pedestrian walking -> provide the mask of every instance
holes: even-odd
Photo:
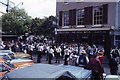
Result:
[[[110,71],[111,75],[117,75],[118,67],[117,60],[116,62],[115,58],[111,58],[109,61],[109,63]]]
[[[62,59],[64,56],[65,45],[63,43],[61,46],[61,53]]]
[[[28,45],[29,49],[29,53],[31,57],[32,60],[33,49],[35,48],[33,44],[31,43]]]
[[[56,51],[56,63],[60,63],[60,59],[61,53],[62,50],[61,50],[60,46],[57,46]]]
[[[46,47],[46,53],[45,51],[46,55],[46,61],[48,61],[49,57],[49,52],[50,46],[48,44]]]
[[[110,58],[116,58],[120,57],[119,52],[119,51],[116,47],[115,49],[113,48],[110,53]]]
[[[97,55],[93,55],[93,56],[90,60],[87,66],[87,68],[92,70],[92,78],[95,80],[103,80],[103,76],[104,70],[101,64],[100,65],[100,61],[97,59]]]
[[[50,47],[49,52],[49,56],[48,63],[51,64],[51,61],[54,56],[54,51],[52,47]]]
[[[67,46],[65,50],[64,54],[65,52],[64,59],[64,65],[68,65],[69,57],[69,56],[71,52],[68,47]]]
[[[104,52],[101,50],[99,50],[98,53],[98,58],[101,64],[105,63],[104,62],[105,57],[104,56]]]
[[[43,52],[43,48],[42,44],[39,44],[38,47],[38,54],[37,59],[37,63],[41,63],[42,54]]]
[[[84,67],[89,63],[89,59],[85,50],[84,49],[81,53],[81,55],[79,55],[78,59],[77,57],[77,65],[82,66],[80,67]]]

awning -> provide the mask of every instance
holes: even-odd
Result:
[[[56,29],[56,32],[61,32],[74,31],[107,31],[111,29],[112,28],[68,28],[70,29],[66,28],[67,29],[63,28],[65,29]]]

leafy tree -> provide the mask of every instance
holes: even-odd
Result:
[[[43,20],[44,19],[37,18],[37,17],[33,19],[32,20],[31,31],[30,29],[31,32],[29,33],[35,34],[39,34],[37,33],[41,32],[41,28],[39,31],[40,26],[41,27]]]
[[[56,24],[54,24],[56,21],[56,17],[52,16],[48,16],[50,17],[44,17],[43,19],[37,18],[32,19],[32,21],[31,30],[30,30],[32,34],[45,35],[49,36],[54,34],[54,29],[56,28]]]
[[[3,15],[2,16],[2,31],[6,33],[13,33],[19,35],[24,34],[24,33],[29,31],[29,27],[31,26],[31,17],[29,16],[28,15],[25,11],[24,9],[19,9],[15,7],[16,8],[13,8],[7,13]]]
[[[56,24],[52,24],[56,22],[56,17],[52,16],[50,16],[47,18],[48,17],[43,18],[43,20],[41,26],[39,26],[38,31],[39,29],[38,34],[48,35],[49,36],[54,34],[54,29],[56,28]]]

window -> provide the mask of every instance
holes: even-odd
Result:
[[[102,24],[103,12],[103,8],[104,7],[101,6],[97,7],[93,8],[94,15],[93,13],[94,19],[94,25],[97,25]]]
[[[7,60],[11,60],[11,58],[7,55],[3,55],[3,57],[2,55],[3,59]]]
[[[120,40],[120,36],[117,35],[116,38],[116,40]]]
[[[115,42],[116,46],[120,47],[120,35],[116,35],[118,36],[115,36]]]
[[[64,14],[64,26],[69,26],[69,11],[65,11]]]
[[[84,9],[81,9],[77,11],[77,25],[84,25]]]

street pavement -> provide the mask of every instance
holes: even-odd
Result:
[[[103,64],[104,72],[105,73],[108,75],[110,75],[110,69],[108,63],[109,65],[108,59],[106,57],[105,60]],[[52,60],[52,64],[55,65],[63,64],[64,63],[63,59],[60,59],[60,63],[58,64],[59,63],[55,63],[55,56]],[[43,55],[41,61],[41,63],[46,64],[48,64],[48,61],[46,61],[46,57],[47,56]],[[37,62],[37,54],[34,54],[33,56],[33,60],[36,64]],[[73,65],[74,66],[75,65],[74,62],[70,61],[69,64],[69,65]]]

